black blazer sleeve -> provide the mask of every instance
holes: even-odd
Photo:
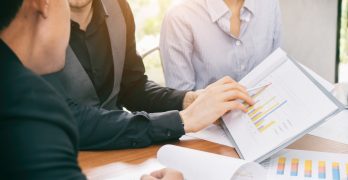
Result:
[[[79,139],[80,144],[79,148],[83,150],[119,149],[128,148],[136,148],[148,146],[152,144],[170,140],[176,140],[185,134],[181,118],[178,111],[175,110],[161,113],[156,113],[136,112],[132,113],[121,110],[106,110],[94,107],[87,106],[77,103],[70,97],[68,97],[56,74],[54,74],[45,76],[45,79],[53,85],[57,91],[65,97],[65,99],[78,123]]]
[[[175,140],[182,136],[185,133],[181,121],[178,111],[172,111],[161,113],[154,113],[150,114],[143,112],[130,113],[122,110],[114,110],[110,111],[82,105],[74,103],[71,99],[67,99],[68,103],[76,118],[77,118],[80,135],[80,149],[85,150],[115,149],[132,148],[136,148],[148,146],[152,144],[168,140]]]
[[[128,3],[124,0],[119,0],[122,11],[126,22],[127,34],[127,41],[125,61],[119,101],[120,104],[124,106],[128,109],[132,111],[160,112],[171,110],[181,110],[183,103],[183,99],[186,93],[185,91],[181,91],[175,90],[168,88],[162,87],[153,82],[149,81],[144,73],[145,73],[144,65],[141,57],[136,53],[135,30],[134,18]]]

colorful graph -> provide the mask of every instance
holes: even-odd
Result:
[[[312,179],[319,180],[348,180],[348,154],[332,153],[298,150],[289,149],[285,149],[280,151],[277,156],[272,157],[268,160],[267,160],[261,164],[266,167],[268,171],[268,180],[300,180],[304,179],[308,180]]]
[[[319,161],[318,164],[319,162],[318,167],[318,175],[319,179],[326,179],[326,162],[324,161]]]
[[[280,175],[284,175],[285,166],[286,158],[285,157],[281,157],[278,159],[277,174]]]
[[[317,161],[318,167],[317,165],[318,170],[317,173],[319,174],[315,175],[313,173],[313,161],[311,160],[303,160],[302,163],[304,163],[303,168],[303,177],[308,178],[328,179],[339,180],[341,179],[340,164],[339,162],[332,162],[331,169],[332,173],[332,178],[328,178],[327,176],[326,165],[326,161]],[[293,177],[299,177],[299,169],[300,159],[296,158],[292,158],[291,161],[291,166],[289,175]],[[279,157],[277,163],[277,169],[276,174],[279,175],[284,175],[288,174],[285,171],[287,163],[286,162],[286,157]],[[345,166],[346,174],[348,178],[348,163],[346,163]]]
[[[252,95],[250,96],[254,99],[255,103],[253,106],[249,106],[248,108],[248,112],[247,113],[250,118],[252,122],[258,130],[258,131],[262,133],[264,132],[271,127],[277,124],[278,121],[270,119],[269,116],[288,102],[285,100],[279,101],[276,96],[275,96],[268,98],[262,97],[261,99],[260,97],[266,90],[266,89],[270,87],[271,84],[262,88]]]
[[[298,176],[299,161],[299,159],[292,159],[291,164],[291,174],[289,175],[294,176]]]

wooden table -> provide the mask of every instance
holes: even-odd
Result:
[[[78,159],[80,165],[87,176],[92,176],[96,177],[96,173],[102,174],[107,172],[108,166],[104,166],[110,164],[115,164],[112,168],[113,175],[128,172],[133,169],[136,170],[138,166],[150,159],[154,159],[158,150],[162,145],[154,145],[149,147],[140,149],[113,150],[111,151],[84,152],[80,152]],[[348,153],[348,145],[339,143],[314,136],[310,135],[306,135],[301,139],[292,144],[288,148],[292,149],[307,150],[320,151],[325,152],[344,153]],[[217,144],[202,140],[196,139],[189,139],[169,143],[176,145],[209,152],[232,157],[238,157],[237,153],[233,148]]]

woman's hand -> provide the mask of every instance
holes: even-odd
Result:
[[[245,87],[244,87],[229,77],[224,77],[218,81],[208,86],[207,88],[200,92],[200,94],[194,102],[188,107],[180,112],[184,125],[185,133],[196,132],[208,126],[213,123],[226,113],[230,111],[237,110],[247,111],[247,109],[243,103],[244,102],[252,106],[254,103],[252,99],[249,95]]]

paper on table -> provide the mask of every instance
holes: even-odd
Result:
[[[87,179],[92,180],[140,180],[141,176],[145,174],[149,174],[154,171],[164,168],[166,168],[156,159],[150,159],[138,165],[119,162],[112,163],[107,165],[96,168],[88,171],[87,174]]]
[[[344,110],[335,116],[330,119],[322,125],[317,128],[311,132],[309,133],[312,135],[318,136],[324,138],[342,143],[348,144],[348,110]]]
[[[284,149],[263,163],[268,171],[268,179],[271,180],[296,179],[331,179],[336,180],[347,179],[348,175],[348,154],[329,153],[309,151]]]
[[[229,140],[226,135],[222,128],[218,125],[213,124],[208,127],[196,133],[191,133],[185,134],[188,136],[197,138],[212,142],[223,145],[231,147],[235,147],[234,146]]]
[[[201,151],[190,149],[172,145],[166,145],[159,149],[157,154],[157,158],[160,163],[170,168],[176,169],[180,171],[184,174],[185,179],[190,180],[209,180],[213,179],[226,180],[234,179],[243,180],[249,180],[256,179],[261,180],[266,179],[266,173],[264,169],[260,165],[253,162],[248,162],[243,160],[219,155]]]

